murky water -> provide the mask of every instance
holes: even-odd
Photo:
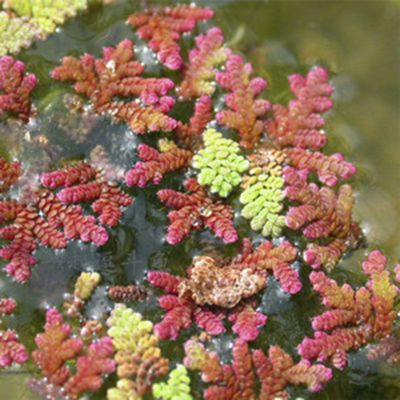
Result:
[[[270,99],[284,102],[288,97],[286,75],[293,72],[304,72],[316,63],[325,66],[331,71],[336,90],[336,106],[329,119],[327,129],[330,136],[330,149],[342,152],[359,167],[359,172],[353,183],[357,194],[356,216],[362,223],[370,248],[382,247],[391,261],[400,260],[400,187],[399,183],[400,157],[400,2],[394,1],[250,1],[210,0],[197,3],[215,6],[217,23],[223,28],[230,46],[244,53],[254,65],[257,73],[269,81],[270,87],[267,94]],[[134,205],[129,207],[120,226],[112,231],[110,242],[101,249],[74,243],[61,253],[42,249],[36,254],[39,260],[30,282],[23,286],[13,283],[2,273],[0,279],[1,296],[11,295],[19,302],[19,314],[8,319],[10,327],[16,328],[29,348],[33,348],[33,336],[43,325],[43,310],[48,304],[61,305],[63,292],[69,290],[79,272],[88,269],[101,271],[104,280],[88,307],[88,315],[102,315],[109,305],[105,293],[106,285],[142,282],[146,269],[169,269],[175,272],[184,271],[192,256],[213,241],[208,233],[197,234],[175,248],[164,243],[162,238],[166,228],[166,211],[156,199],[156,188],[150,187],[144,192],[130,190],[136,198]],[[140,1],[122,1],[105,8],[95,7],[88,13],[67,23],[58,33],[26,50],[20,56],[30,70],[38,75],[40,83],[34,99],[41,113],[35,125],[26,127],[0,126],[0,152],[15,156],[20,155],[27,166],[38,168],[56,163],[61,159],[81,159],[88,156],[96,145],[101,144],[110,151],[112,160],[123,168],[134,164],[136,140],[125,126],[112,124],[107,118],[68,116],[61,100],[69,88],[50,79],[49,72],[65,54],[79,55],[84,52],[100,54],[102,46],[113,45],[124,38],[133,38],[133,32],[124,22],[127,16],[140,7]],[[352,355],[349,367],[342,372],[335,371],[335,378],[321,393],[311,394],[300,389],[292,391],[293,395],[308,399],[351,400],[400,399],[400,370],[367,360],[363,351]],[[264,347],[277,343],[293,354],[295,345],[310,331],[309,318],[319,311],[319,301],[309,290],[291,299],[279,297],[273,285],[269,285],[263,297],[263,309],[269,316],[269,321],[254,346]],[[31,366],[13,372],[0,373],[0,399],[35,399],[23,386]],[[364,249],[338,265],[334,275],[345,277],[356,275]],[[153,320],[158,320],[161,313],[155,301],[136,307]],[[181,341],[162,345],[166,355],[176,361],[182,354]],[[229,356],[229,335],[217,341],[223,354]],[[161,187],[178,186],[178,174],[163,180]],[[235,248],[218,244],[222,252],[232,252]],[[40,135],[47,137],[50,144],[40,145]],[[197,384],[193,394],[198,396],[201,385]],[[190,336],[188,331],[181,338]]]

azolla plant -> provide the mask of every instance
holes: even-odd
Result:
[[[197,254],[184,272],[176,275],[167,269],[148,271],[146,282],[110,287],[103,294],[113,305],[108,314],[96,319],[86,317],[85,306],[101,280],[101,272],[82,272],[61,308],[51,307],[47,310],[43,330],[37,333],[31,357],[38,374],[28,382],[31,389],[46,399],[77,399],[86,394],[99,392],[110,400],[157,399],[289,399],[294,386],[300,385],[311,391],[319,391],[336,373],[331,367],[345,368],[349,352],[368,346],[368,358],[386,357],[392,364],[400,361],[398,320],[400,267],[389,270],[385,256],[377,250],[371,251],[362,265],[364,285],[340,284],[328,275],[345,254],[358,247],[363,239],[359,225],[351,219],[354,200],[351,186],[344,182],[354,175],[357,168],[340,154],[325,154],[326,135],[324,113],[332,108],[333,89],[326,70],[315,66],[306,75],[295,74],[288,76],[292,99],[286,104],[272,104],[268,99],[267,82],[256,74],[243,57],[227,47],[221,29],[211,26],[212,9],[181,5],[171,7],[155,8],[129,16],[128,23],[135,31],[134,40],[129,38],[104,49],[102,55],[65,56],[60,64],[50,72],[55,84],[72,84],[80,102],[87,101],[93,113],[109,116],[113,121],[127,124],[139,143],[135,148],[139,160],[126,170],[122,180],[107,160],[107,149],[97,147],[95,164],[89,159],[60,164],[27,185],[24,168],[20,161],[0,159],[0,256],[5,262],[4,272],[21,284],[28,282],[38,261],[34,254],[40,246],[60,250],[75,240],[103,247],[123,216],[125,209],[134,203],[132,187],[142,190],[160,184],[169,173],[181,174],[180,188],[164,187],[157,191],[160,207],[167,211],[169,224],[165,231],[166,246],[177,246],[199,231],[208,230],[219,244],[238,243],[238,253],[227,259],[211,251]],[[263,349],[253,343],[264,331],[268,337],[268,317],[260,307],[260,295],[267,291],[274,279],[286,296],[300,296],[309,286],[321,297],[324,308],[311,322],[313,334],[298,344],[297,350],[271,343]],[[26,72],[24,64],[9,56],[0,57],[0,117],[28,121],[35,111],[30,96],[38,82],[35,76]],[[0,332],[0,367],[28,362],[28,352],[15,331],[4,328]],[[54,27],[44,20],[36,2],[5,2],[21,15],[29,15],[36,25],[49,32]],[[159,294],[158,302],[165,315],[150,322],[136,306]],[[232,358],[221,357],[212,337],[227,333],[233,336]],[[186,335],[187,342],[177,352],[180,360],[167,360],[162,343]],[[144,49],[162,64],[164,75],[156,73],[137,57]],[[14,299],[4,297],[0,302],[0,314],[5,319],[17,309]],[[191,387],[194,371],[199,371],[204,385],[202,395]],[[178,116],[182,108],[192,110],[182,120]],[[192,44],[187,56],[180,46]],[[154,142],[141,140],[153,135]]]
[[[30,46],[34,40],[44,39],[49,35],[56,31],[58,25],[64,23],[67,19],[75,16],[80,12],[88,7],[90,0],[12,0],[3,0],[0,5],[0,55],[11,54],[18,53],[22,48]]]

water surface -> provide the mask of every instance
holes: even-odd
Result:
[[[400,119],[400,7],[397,1],[210,1],[197,2],[215,6],[217,23],[223,28],[230,46],[246,55],[254,65],[257,73],[269,81],[268,99],[285,102],[289,97],[286,78],[292,72],[304,72],[316,64],[327,67],[331,72],[336,90],[336,105],[328,120],[329,150],[342,152],[359,167],[359,174],[353,181],[357,196],[356,217],[361,222],[371,249],[379,246],[385,251],[391,262],[400,259],[400,191],[399,187]],[[63,293],[71,288],[80,271],[89,269],[102,272],[102,284],[88,306],[88,315],[102,315],[109,305],[105,295],[105,285],[141,282],[147,269],[169,269],[177,273],[183,272],[193,256],[210,243],[215,243],[223,252],[232,253],[235,246],[222,246],[206,233],[194,235],[175,248],[165,244],[162,239],[167,225],[166,211],[156,199],[156,189],[151,187],[144,192],[130,190],[136,198],[134,205],[128,208],[121,225],[112,231],[110,242],[101,249],[73,242],[64,252],[41,249],[37,252],[39,262],[29,283],[23,286],[13,283],[1,272],[0,279],[2,296],[11,295],[20,303],[18,315],[8,319],[9,326],[18,329],[29,348],[33,348],[33,336],[43,325],[43,311],[47,305],[61,305]],[[40,84],[33,98],[41,114],[35,124],[21,128],[0,126],[0,152],[13,156],[21,155],[26,166],[54,165],[61,159],[84,159],[98,143],[110,150],[112,160],[123,169],[134,164],[136,140],[124,124],[114,125],[106,118],[68,116],[61,101],[69,87],[50,80],[49,73],[65,54],[79,55],[86,51],[100,56],[102,46],[114,45],[126,37],[133,38],[133,32],[124,22],[129,14],[141,7],[141,3],[168,3],[157,2],[121,1],[106,7],[94,7],[87,13],[67,23],[55,34],[20,54],[28,69],[38,75]],[[335,370],[335,378],[322,393],[313,394],[297,388],[291,391],[293,398],[337,400],[400,400],[399,369],[366,360],[364,351],[351,355],[349,367],[342,372]],[[319,299],[307,290],[292,299],[280,296],[276,287],[271,283],[263,296],[263,310],[270,316],[266,327],[255,345],[265,348],[270,344],[279,344],[292,354],[304,335],[310,334],[309,318],[319,312]],[[31,366],[13,372],[8,371],[0,373],[0,399],[35,399],[23,386]],[[340,264],[334,275],[340,278],[357,278],[359,261],[366,250],[360,250]],[[181,341],[174,343],[163,343],[163,349],[172,361],[177,361],[182,354]],[[155,322],[162,314],[154,301],[136,307]],[[230,336],[226,336],[216,342],[225,358],[229,358]],[[179,175],[172,175],[163,181],[161,187],[179,187]],[[31,144],[40,135],[46,136],[51,144],[42,147]],[[195,379],[193,394],[199,398],[201,384]],[[189,331],[180,338],[189,338]]]

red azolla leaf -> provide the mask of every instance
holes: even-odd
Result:
[[[289,385],[306,385],[310,391],[317,391],[332,378],[331,370],[319,364],[312,364],[306,360],[302,360],[296,364],[291,357],[278,346],[270,346],[267,357],[261,350],[257,349],[251,352],[247,343],[239,338],[234,343],[232,364],[222,364],[216,352],[207,351],[202,343],[195,339],[190,339],[185,344],[185,355],[184,363],[187,368],[200,371],[203,382],[213,384],[204,391],[204,398],[209,400],[224,399],[256,399],[254,368],[261,385],[261,389],[258,398],[262,400],[272,400],[278,397],[289,398],[286,390]]]
[[[9,113],[16,116],[26,123],[32,114],[31,93],[39,81],[34,74],[26,74],[24,63],[9,56],[2,56],[0,59],[0,116]]]
[[[128,19],[128,23],[137,28],[137,33],[140,38],[149,41],[150,48],[158,54],[158,58],[164,65],[173,70],[180,69],[183,63],[180,53],[180,49],[178,41],[183,33],[192,31],[197,21],[206,20],[212,17],[213,13],[209,8],[204,8],[194,7],[187,5],[178,5],[174,7],[154,8],[147,11],[132,14]]]
[[[194,150],[199,148],[202,144],[201,136],[207,125],[213,118],[213,107],[211,97],[207,96],[201,96],[195,101],[193,113],[188,123],[180,123],[177,127],[175,134],[177,138],[178,143],[189,149]]]
[[[152,271],[147,274],[147,279],[152,285],[161,289],[170,294],[178,294],[178,287],[181,281],[181,279],[167,272]]]
[[[185,194],[169,189],[160,190],[158,193],[159,199],[169,207],[177,209],[175,212],[170,212],[168,216],[170,220],[171,224],[168,231],[167,241],[172,244],[177,244],[190,233],[191,229],[198,230],[203,224],[213,231],[217,236],[223,239],[225,243],[230,243],[238,240],[238,236],[232,221],[233,217],[233,211],[231,207],[219,200],[215,200],[209,197],[205,189],[194,179],[190,178],[184,182],[185,188],[190,194]]]
[[[0,367],[3,368],[8,367],[14,363],[17,364],[21,364],[25,363],[28,359],[28,353],[24,345],[19,342],[17,333],[13,330],[9,330],[3,331],[3,329],[0,333]]]
[[[267,84],[265,80],[258,78],[251,79],[252,69],[251,64],[245,64],[241,56],[233,54],[231,54],[226,62],[225,71],[219,72],[216,75],[217,82],[221,87],[229,92],[225,97],[225,102],[228,110],[219,111],[216,115],[217,122],[230,128],[238,131],[241,138],[240,144],[245,147],[252,148],[257,144],[264,130],[264,124],[263,119],[270,108],[270,103],[263,99],[257,99],[257,96],[263,91]]]
[[[118,44],[115,48],[103,48],[103,58],[97,59],[90,55],[84,55],[79,60],[73,57],[64,57],[62,65],[52,70],[52,77],[58,80],[75,82],[74,87],[76,91],[89,97],[98,113],[106,112],[112,115],[115,119],[127,122],[133,131],[139,134],[143,134],[147,131],[171,131],[177,126],[177,122],[166,114],[174,104],[174,99],[166,94],[175,86],[170,79],[162,78],[144,78],[140,76],[144,71],[143,66],[134,59],[133,43],[127,39]],[[131,96],[140,98],[141,104],[131,100]],[[124,102],[122,98],[130,98]]]
[[[14,161],[9,163],[4,159],[0,157],[0,193],[8,190],[18,179],[21,174],[21,165],[19,161]]]
[[[154,184],[159,184],[166,173],[187,167],[192,156],[192,152],[188,150],[182,149],[175,147],[165,152],[158,152],[156,149],[141,143],[138,147],[138,151],[139,157],[143,160],[136,163],[134,167],[126,172],[125,176],[125,180],[128,186],[137,186],[141,188],[145,187],[150,181]]]
[[[0,316],[3,316],[13,314],[17,306],[17,304],[15,300],[11,298],[1,298],[0,301]]]
[[[195,39],[196,47],[189,52],[189,62],[182,81],[178,89],[180,95],[185,98],[189,98],[205,96],[211,96],[215,90],[215,76],[217,72],[217,67],[225,62],[230,54],[230,50],[224,47],[224,37],[222,32],[219,28],[215,27],[208,30],[206,34],[198,35]]]
[[[258,337],[259,333],[259,328],[264,326],[267,321],[268,317],[261,313],[254,310],[250,305],[247,305],[235,312],[230,314],[229,320],[235,323],[232,327],[233,332],[238,335],[239,338],[245,341],[250,341],[254,340]]]
[[[169,339],[176,340],[181,330],[186,329],[191,325],[192,319],[193,308],[190,303],[182,302],[169,310],[165,315],[160,323],[156,324],[154,328],[154,332],[162,339]]]
[[[346,363],[346,352],[357,349],[374,339],[384,339],[392,334],[394,321],[396,317],[394,306],[396,299],[399,295],[398,287],[391,282],[389,273],[386,269],[386,259],[382,253],[374,251],[370,253],[363,265],[364,272],[370,279],[365,286],[360,288],[356,292],[348,283],[340,286],[333,279],[329,279],[323,272],[314,272],[310,274],[310,280],[315,290],[322,298],[323,304],[330,309],[313,318],[312,324],[315,331],[313,338],[305,338],[298,348],[299,353],[306,359],[331,360],[334,366],[342,369]]]
[[[279,104],[272,106],[273,114],[273,118],[268,119],[266,123],[266,127],[268,135],[279,148],[291,147],[300,148],[309,148],[315,150],[323,147],[326,141],[325,133],[322,129],[326,121],[319,114],[330,109],[333,104],[330,98],[333,88],[328,81],[328,74],[325,69],[317,67],[311,70],[306,77],[296,74],[290,76],[289,81],[291,90],[295,96],[294,100],[290,101],[287,108]]]
[[[206,332],[211,335],[219,335],[225,332],[226,330],[222,322],[222,316],[218,315],[204,307],[197,307],[194,313],[195,323],[196,321],[197,326],[204,330]]]
[[[65,364],[66,361],[72,359],[81,351],[83,344],[81,339],[71,337],[71,329],[69,325],[64,322],[62,317],[55,308],[50,308],[46,314],[46,323],[44,333],[38,334],[35,339],[37,349],[32,354],[33,359],[37,365],[41,370],[43,375],[48,379],[50,383],[61,385],[70,377],[70,370]]]
[[[97,391],[101,386],[104,379],[104,375],[112,373],[115,369],[116,364],[112,357],[114,352],[111,338],[107,337],[102,337],[99,341],[92,343],[89,347],[86,355],[78,357],[76,365],[76,373],[68,379],[65,385],[65,390],[71,399],[78,399],[81,394],[88,391]]]
[[[318,268],[322,265],[328,269],[333,267],[345,251],[357,246],[360,234],[356,224],[352,223],[352,211],[354,200],[352,190],[349,185],[342,185],[336,194],[332,189],[325,187],[319,188],[316,184],[307,182],[308,174],[307,170],[298,171],[291,167],[287,167],[283,170],[286,184],[286,195],[289,200],[298,204],[290,207],[285,220],[288,227],[295,230],[301,230],[306,238],[312,240],[331,238],[331,242],[321,245],[310,243],[304,254],[305,260],[314,268]]]

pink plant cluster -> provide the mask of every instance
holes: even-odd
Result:
[[[38,246],[45,246],[57,249],[65,248],[70,240],[77,239],[100,246],[107,242],[108,236],[105,226],[115,226],[122,217],[122,208],[132,204],[132,198],[121,191],[119,187],[103,181],[100,174],[88,164],[81,163],[62,169],[42,174],[41,181],[44,187],[32,194],[33,202],[28,204],[14,200],[0,200],[0,224],[4,226],[0,227],[0,237],[10,242],[0,248],[0,257],[10,262],[5,267],[6,273],[20,283],[24,283],[30,278],[33,267],[37,261],[33,254]],[[93,215],[86,215],[82,206],[77,203],[91,202],[93,212],[97,214],[97,218]],[[61,189],[56,193],[52,190]]]
[[[16,182],[21,174],[21,162],[15,161],[8,163],[5,159],[0,157],[0,193],[5,192]]]
[[[211,384],[204,392],[204,399],[208,400],[227,399],[254,399],[272,400],[278,398],[290,398],[286,389],[288,385],[306,385],[310,391],[319,391],[325,383],[332,378],[332,371],[320,364],[313,365],[306,360],[302,360],[297,363],[278,346],[270,346],[267,356],[261,349],[251,351],[247,343],[241,339],[236,339],[232,351],[233,360],[231,364],[226,364],[221,362],[216,352],[212,351],[207,351],[203,343],[195,339],[190,339],[185,344],[185,355],[184,363],[187,368],[201,371],[201,378],[204,383]],[[257,377],[261,387],[257,397],[254,388]]]
[[[24,364],[28,359],[28,353],[24,345],[19,341],[18,334],[14,330],[6,329],[8,330],[0,329],[0,368],[5,368],[10,366],[14,364]],[[17,308],[17,304],[15,300],[11,298],[2,298],[0,301],[0,317],[2,317],[13,314]]]
[[[9,56],[2,56],[0,59],[0,116],[11,114],[27,122],[32,112],[31,93],[39,81],[34,74],[26,74],[24,63]]]
[[[202,28],[213,15],[212,9],[178,4],[173,7],[157,7],[130,15],[128,22],[136,31],[136,41],[125,39],[113,47],[104,48],[101,58],[86,53],[79,58],[68,56],[50,74],[55,81],[72,83],[75,91],[90,102],[95,113],[110,115],[115,121],[126,123],[138,137],[137,162],[124,173],[125,185],[142,189],[151,184],[159,185],[168,173],[181,172],[181,187],[163,187],[157,191],[158,200],[169,210],[166,242],[170,245],[182,244],[192,233],[207,230],[228,245],[241,243],[241,250],[228,260],[204,253],[194,257],[184,273],[175,275],[167,271],[148,271],[147,280],[154,289],[134,284],[107,288],[107,295],[112,302],[147,302],[151,293],[164,292],[157,301],[165,313],[154,326],[126,306],[116,308],[115,324],[106,336],[103,321],[87,319],[80,311],[100,277],[88,274],[83,277],[78,312],[65,312],[73,319],[70,324],[55,307],[47,309],[44,330],[36,336],[32,357],[43,378],[30,380],[30,387],[44,397],[77,399],[85,393],[100,390],[106,377],[118,367],[118,382],[108,395],[110,399],[134,399],[149,391],[154,378],[166,373],[168,363],[157,344],[159,340],[177,340],[184,331],[197,328],[200,332],[185,343],[184,367],[201,372],[205,400],[230,399],[289,399],[291,386],[304,385],[309,391],[319,391],[333,376],[332,370],[321,363],[330,363],[339,370],[346,366],[349,352],[369,345],[368,358],[384,358],[394,363],[400,362],[399,332],[396,324],[399,299],[400,265],[390,272],[385,256],[379,250],[371,251],[361,266],[367,282],[359,288],[346,283],[341,286],[328,275],[345,253],[357,248],[362,240],[361,229],[352,216],[354,197],[350,183],[343,183],[355,174],[357,168],[340,154],[325,154],[324,147],[327,141],[324,113],[331,109],[333,88],[325,68],[314,67],[305,75],[295,74],[288,76],[292,98],[287,105],[273,104],[264,96],[268,81],[255,75],[252,66],[226,46],[223,32],[218,27]],[[41,246],[63,250],[72,239],[101,246],[109,240],[109,229],[117,226],[133,199],[111,175],[85,161],[68,163],[58,169],[40,174],[40,187],[33,190],[28,200],[19,200],[7,192],[23,173],[20,162],[0,159],[0,238],[0,258],[6,260],[5,272],[20,284],[28,281],[37,262],[34,252]],[[271,280],[277,281],[277,295],[294,296],[303,289],[305,276],[322,300],[323,311],[312,319],[313,336],[304,338],[297,348],[297,361],[277,345],[271,345],[266,352],[249,347],[270,324],[260,304],[260,297]],[[209,128],[217,130],[248,165],[232,195],[224,199],[210,192],[196,175],[191,159],[201,151],[210,156],[209,170],[229,176],[230,154],[208,149],[202,133]],[[24,64],[8,56],[0,58],[0,115],[11,115],[26,122],[33,113],[31,94],[38,81],[32,74],[26,74]],[[256,218],[271,206],[273,211],[266,221],[281,221],[284,238],[245,239],[237,212],[237,195],[252,186],[258,189],[247,193]],[[28,354],[13,330],[0,330],[0,367],[27,362]],[[235,335],[231,363],[223,361],[208,342],[210,338],[230,331]],[[174,79],[157,76],[136,57],[139,46],[151,51]],[[16,310],[16,301],[4,297],[0,302],[0,315],[5,318]],[[195,31],[194,44],[186,57],[180,46]],[[149,144],[143,136],[151,131],[158,135],[157,148]],[[188,109],[187,118],[178,120],[179,106]],[[132,375],[142,382],[140,393],[131,379]],[[107,160],[107,150],[101,149],[102,160]]]
[[[365,286],[355,290],[347,283],[339,287],[335,280],[329,278],[322,272],[314,272],[309,276],[314,289],[322,298],[322,302],[329,310],[313,318],[312,325],[314,332],[314,338],[305,338],[298,348],[299,353],[306,359],[316,359],[320,361],[331,360],[334,366],[341,369],[345,367],[347,362],[347,352],[361,347],[374,340],[387,339],[392,333],[397,316],[394,307],[399,299],[399,286],[391,279],[387,264],[387,258],[378,250],[373,250],[362,264],[364,274],[369,278]]]
[[[226,265],[218,266],[217,270],[223,275],[215,279],[210,271],[215,261],[205,256],[200,260],[195,260],[188,270],[188,278],[183,278],[175,276],[167,272],[157,271],[149,272],[147,278],[152,285],[163,290],[167,294],[159,298],[159,304],[166,312],[162,321],[155,326],[155,332],[163,339],[176,339],[181,330],[189,328],[193,319],[198,327],[211,335],[218,335],[226,331],[222,321],[227,316],[229,321],[233,322],[232,330],[244,340],[253,340],[257,338],[260,327],[264,326],[267,321],[267,317],[261,313],[255,311],[251,303],[242,301],[256,294],[266,286],[269,270],[280,280],[282,288],[290,293],[296,293],[302,288],[297,272],[288,264],[296,258],[296,250],[287,242],[275,247],[269,242],[264,242],[254,250],[248,245],[244,248],[242,253]],[[253,286],[248,282],[256,282]],[[200,267],[200,272],[194,272]]]
[[[30,384],[35,388],[50,390],[46,386],[50,384],[53,391],[62,388],[64,393],[71,399],[78,399],[82,393],[98,390],[103,383],[104,376],[115,371],[116,364],[113,358],[114,351],[111,338],[105,336],[86,347],[82,339],[72,336],[72,328],[65,322],[56,308],[50,308],[46,314],[46,322],[43,333],[37,335],[35,341],[37,348],[32,354],[32,358],[40,369],[44,377],[44,381],[34,381]],[[76,359],[74,373],[68,362]]]

